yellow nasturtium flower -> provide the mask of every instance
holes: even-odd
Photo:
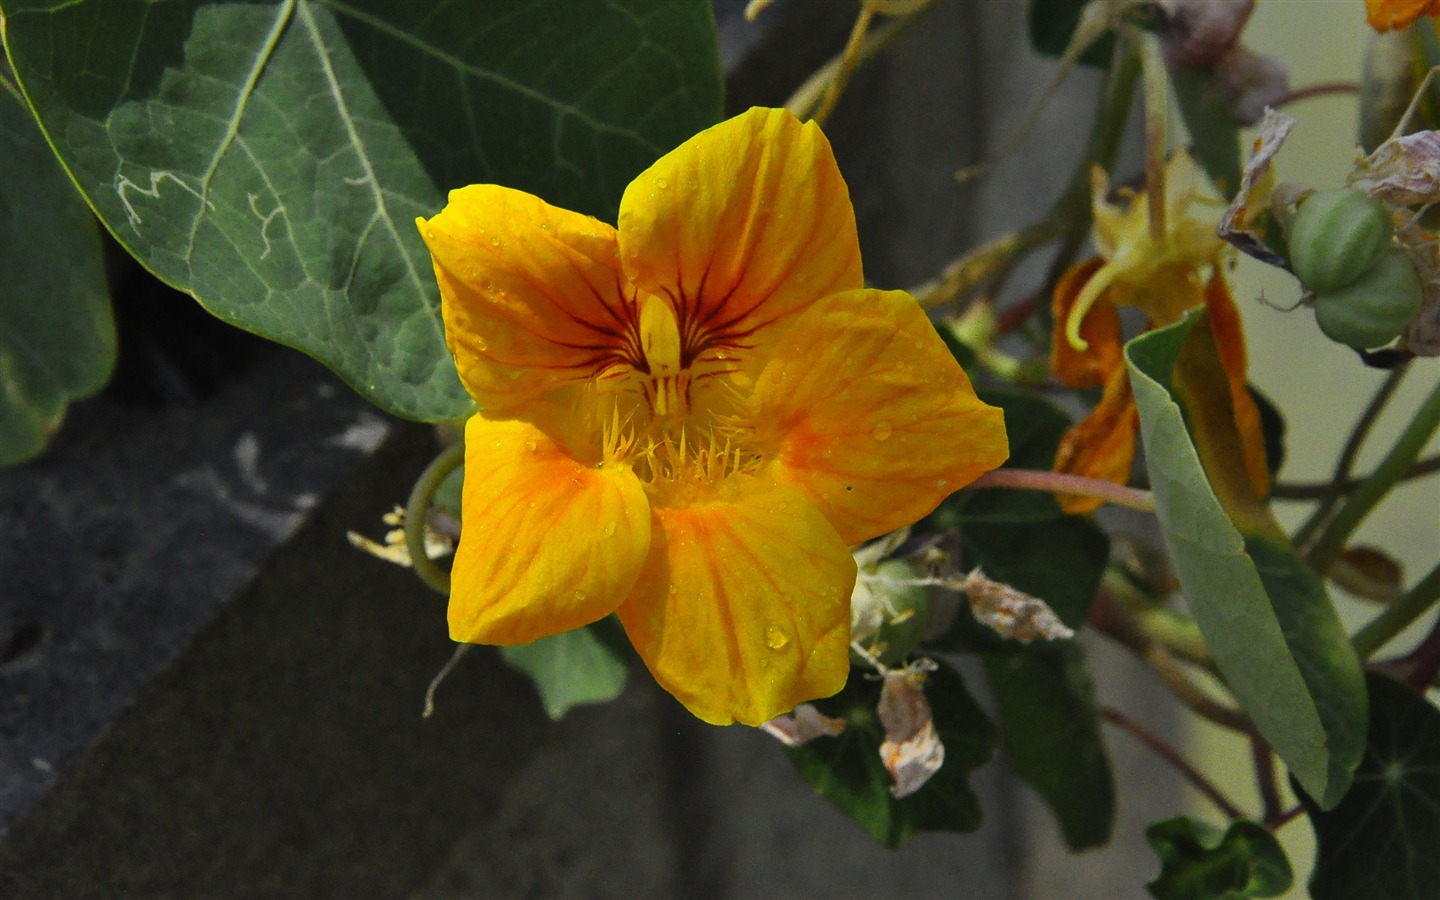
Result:
[[[443,212],[418,224],[434,259],[448,341],[462,379],[482,410],[467,423],[462,534],[452,573],[449,630],[456,641],[511,645],[574,629],[615,612],[656,680],[704,721],[758,725],[806,700],[831,695],[846,682],[854,563],[848,547],[925,516],[945,496],[1004,461],[1007,451],[1001,412],[982,403],[911,296],[864,288],[853,209],[828,143],[817,127],[778,110],[753,109],[689,139],[636,178],[623,195],[617,228],[509,188],[484,184],[453,191]]]
[[[1116,306],[1131,306],[1143,310],[1149,327],[1172,325],[1192,309],[1205,306],[1214,332],[1236,422],[1243,439],[1244,464],[1259,497],[1267,495],[1269,482],[1258,410],[1246,386],[1247,360],[1240,318],[1222,268],[1231,251],[1215,230],[1226,203],[1185,151],[1177,151],[1165,166],[1164,228],[1153,228],[1147,193],[1125,192],[1119,204],[1110,202],[1108,179],[1096,168],[1092,183],[1093,237],[1100,256],[1075,264],[1058,282],[1053,295],[1052,373],[1060,382],[1077,387],[1103,386],[1102,398],[1092,412],[1066,432],[1058,449],[1054,470],[1124,484],[1131,470],[1139,421],[1122,353],[1123,339]],[[1101,501],[1072,495],[1059,497],[1065,511],[1078,514],[1094,509]]]

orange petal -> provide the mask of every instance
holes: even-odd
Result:
[[[864,286],[853,208],[828,142],[815,123],[802,123],[787,111],[755,108],[702,132],[656,162],[626,189],[619,211],[620,250],[625,271],[640,290],[672,299],[686,348],[692,356],[712,347],[722,351],[754,348],[758,331],[827,294]]]
[[[631,589],[650,546],[651,528],[649,505],[640,482],[627,467],[592,468],[575,461],[535,425],[515,420],[493,421],[477,414],[467,422],[462,534],[452,570],[449,619],[451,638],[462,642],[513,645],[568,631],[613,613]]]
[[[772,476],[799,489],[819,508],[847,544],[854,544],[915,521],[933,510],[942,499],[1003,462],[1008,454],[1002,411],[978,400],[967,378],[913,298],[901,291],[861,290],[829,296],[813,305],[779,336],[772,349],[774,355],[757,380],[753,398],[758,444],[773,453]]]
[[[1258,498],[1269,496],[1270,478],[1265,452],[1264,436],[1258,408],[1247,386],[1247,356],[1242,321],[1224,276],[1217,271],[1210,280],[1206,288],[1205,303],[1220,362],[1229,384],[1229,391],[1235,422],[1238,430],[1245,467]]]
[[[451,192],[447,208],[430,220],[417,222],[434,259],[448,341],[463,382],[483,408],[493,411],[507,409],[547,393],[561,383],[585,377],[622,358],[634,318],[633,308],[622,295],[615,229],[592,218],[551,206],[533,195],[495,185],[475,185]]]
[[[628,600],[617,611],[630,639],[656,679],[700,719],[715,724],[743,723],[757,726],[802,702],[836,693],[844,685],[849,669],[849,601],[856,577],[854,558],[824,518],[796,491],[750,476],[734,476],[722,485],[720,497],[690,506],[656,507],[652,551]]]
[[[1122,485],[1128,483],[1134,459],[1139,418],[1125,368],[1118,368],[1108,375],[1100,403],[1082,420],[1069,428],[1062,437],[1053,468],[1056,472],[1079,475]],[[1058,494],[1057,499],[1064,512],[1075,515],[1087,513],[1099,507],[1104,502],[1098,499],[1074,495]]]
[[[1366,0],[1367,19],[1372,28],[1379,32],[1406,28],[1423,15],[1433,15],[1440,14],[1440,3],[1435,0]]]
[[[1056,285],[1052,299],[1052,307],[1054,322],[1051,347],[1051,371],[1058,381],[1074,387],[1087,387],[1102,384],[1116,368],[1123,368],[1121,324],[1114,305],[1103,296],[1095,301],[1080,324],[1078,333],[1088,346],[1084,351],[1075,349],[1066,338],[1066,324],[1087,281],[1104,266],[1104,260],[1097,257],[1079,263],[1067,270]]]

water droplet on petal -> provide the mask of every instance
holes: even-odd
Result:
[[[948,479],[937,479],[937,486],[942,488],[948,485]]]
[[[656,186],[661,189],[665,189],[668,188],[668,180],[662,177],[658,177],[655,181]]]
[[[790,642],[790,637],[785,631],[775,625],[768,625],[765,630],[765,640],[768,647],[773,650],[781,650],[787,646]]]
[[[877,441],[885,441],[892,435],[892,424],[883,420],[876,423],[872,431],[872,437]]]
[[[669,592],[672,596],[678,594],[679,590],[678,585],[673,583],[669,585]]]
[[[615,522],[611,521],[604,524],[601,530],[601,536],[607,538],[615,534],[616,526]]]
[[[584,601],[586,598],[586,592],[580,589],[576,589],[573,593],[574,599],[577,601]]]
[[[537,448],[537,443],[533,440],[526,440],[524,443],[525,448],[529,451],[534,452]]]
[[[492,237],[490,240],[491,245],[498,248],[502,245],[502,240],[498,237]]]

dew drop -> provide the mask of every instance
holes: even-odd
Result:
[[[533,440],[526,440],[524,443],[525,448],[529,451],[534,452],[537,448],[537,443]]]
[[[424,235],[427,239],[432,240],[436,237],[433,229],[427,227],[424,231]]]
[[[937,486],[942,488],[948,485],[948,479],[937,479]]]
[[[584,601],[586,598],[586,592],[580,589],[576,589],[573,593],[574,599],[577,601]]]
[[[662,177],[658,177],[655,181],[656,186],[661,189],[665,189],[668,188],[668,180]]]
[[[550,231],[550,223],[541,223],[540,228],[543,231]]]
[[[615,534],[616,526],[615,522],[611,521],[604,524],[601,530],[601,536],[607,538]]]
[[[781,650],[787,646],[790,642],[790,637],[786,632],[777,626],[772,624],[767,626],[765,630],[765,640],[768,647],[773,650]]]
[[[892,435],[892,425],[887,421],[883,420],[875,424],[872,433],[872,437],[877,441],[885,441]]]
[[[502,240],[497,236],[495,237],[491,237],[490,241],[491,245],[498,248],[502,245]]]
[[[678,585],[673,583],[669,585],[668,591],[671,595],[675,595],[679,593]]]

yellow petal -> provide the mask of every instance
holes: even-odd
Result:
[[[1002,411],[978,400],[967,378],[913,298],[903,292],[861,290],[825,297],[793,322],[772,347],[774,356],[758,378],[754,394],[757,443],[771,455],[771,475],[798,488],[817,506],[847,544],[854,544],[915,521],[933,510],[943,498],[1004,461],[1008,454]]]
[[[831,695],[843,687],[849,670],[849,601],[856,577],[855,560],[833,529],[798,492],[749,476],[735,476],[722,485],[721,495],[707,502],[679,507],[656,506],[651,554],[629,599],[617,611],[631,641],[657,680],[700,719],[716,724],[738,722],[757,726],[807,700]]]
[[[728,352],[754,348],[768,326],[825,295],[863,286],[854,215],[846,188],[826,139],[814,123],[802,124],[786,111],[756,108],[702,132],[656,162],[626,189],[619,211],[620,248],[625,271],[641,291],[671,298],[689,356],[711,349]]]
[[[492,421],[476,414],[467,424],[462,534],[452,570],[449,621],[452,639],[463,642],[508,645],[528,642],[593,622],[614,611],[631,589],[650,546],[651,525],[649,505],[639,481],[626,466],[590,467],[577,462],[535,425],[516,420]]]
[[[621,292],[617,242],[614,228],[598,220],[551,206],[529,194],[495,185],[475,185],[451,192],[447,207],[432,219],[417,223],[431,252],[441,292],[447,338],[463,382],[483,408],[493,411],[508,409],[553,390],[557,385],[589,377],[609,364],[624,360],[634,314]]]

